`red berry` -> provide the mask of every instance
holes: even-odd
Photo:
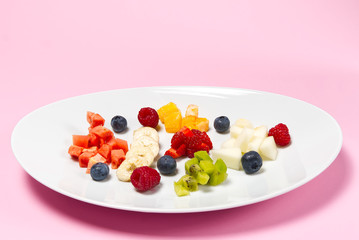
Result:
[[[179,131],[180,132],[176,132],[173,136],[171,140],[171,147],[176,149],[180,147],[180,146],[186,142],[186,137],[184,133]]]
[[[131,176],[131,182],[135,188],[139,191],[146,191],[151,189],[158,185],[161,179],[161,177],[159,173],[154,169],[147,166],[142,166],[144,167],[139,167],[134,170]]]
[[[269,130],[268,135],[269,136],[273,136],[275,141],[277,145],[281,146],[285,146],[289,144],[291,140],[291,138],[289,132],[289,131],[286,125],[282,123],[278,124]]]
[[[148,107],[144,108],[141,108],[141,109],[138,114],[138,119],[140,123],[144,126],[155,128],[158,124],[159,120],[159,116],[156,110],[152,108]]]

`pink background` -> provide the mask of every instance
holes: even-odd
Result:
[[[358,140],[358,129],[359,45],[359,2],[354,0],[288,1],[145,1],[38,1],[1,0],[0,5],[0,92],[1,120],[0,137],[2,153],[0,221],[1,239],[140,239],[146,237],[154,239],[172,238],[235,239],[339,239],[358,239],[359,163],[357,158]],[[80,202],[56,193],[33,180],[20,166],[12,153],[10,139],[13,128],[22,117],[41,106],[69,97],[100,91],[123,88],[164,85],[198,85],[219,86],[254,89],[288,95],[311,103],[330,113],[341,125],[344,138],[342,151],[332,165],[314,180],[287,194],[253,205],[222,211],[181,215],[140,213],[109,209]]]

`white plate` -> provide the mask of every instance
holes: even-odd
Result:
[[[242,89],[205,87],[155,87],[149,88],[122,89],[79,96],[56,102],[40,108],[29,114],[19,121],[13,132],[11,141],[14,154],[21,165],[30,175],[41,183],[58,192],[81,201],[112,208],[144,212],[175,213],[211,211],[247,205],[275,197],[301,186],[315,177],[327,168],[337,156],[342,146],[342,133],[338,124],[329,114],[318,108],[300,100],[276,94]],[[213,120],[220,115],[227,115],[232,122],[239,118],[249,119],[255,125],[266,125],[270,127],[280,122],[287,123],[292,137],[292,144],[285,148],[280,148],[276,161],[265,161],[260,174],[247,175],[242,171],[228,170],[229,175],[226,182],[216,187],[201,187],[200,190],[184,197],[177,197],[173,188],[173,182],[179,179],[184,173],[184,159],[178,161],[178,173],[174,176],[162,176],[161,183],[155,190],[142,193],[135,191],[131,183],[117,181],[115,170],[111,170],[109,180],[102,182],[94,182],[89,174],[85,174],[85,169],[79,167],[77,162],[70,158],[67,151],[72,142],[72,134],[87,134],[86,111],[92,111],[101,114],[106,120],[105,126],[111,129],[110,122],[113,115],[122,115],[127,118],[129,128],[127,132],[116,136],[127,140],[131,143],[133,130],[141,127],[137,119],[137,114],[140,108],[148,106],[157,109],[171,101],[174,102],[184,112],[188,104],[197,104],[199,108],[199,115],[209,119],[211,128],[208,134],[211,138],[215,148],[219,148],[221,143],[228,138],[230,134],[218,134],[213,128]],[[160,122],[160,156],[170,147],[171,134],[166,133]]]

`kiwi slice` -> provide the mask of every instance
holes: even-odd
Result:
[[[206,160],[213,162],[213,160],[212,160],[207,152],[208,151],[198,151],[194,153],[194,157],[198,159],[199,161]]]
[[[191,165],[196,164],[200,163],[199,162],[197,158],[193,158],[191,159],[187,161],[186,161],[185,165],[185,169],[186,173],[189,173],[189,169]]]
[[[216,169],[220,172],[222,173],[226,173],[227,171],[227,167],[223,160],[220,157],[218,160],[217,158],[215,165],[214,163],[215,169]]]
[[[192,176],[185,174],[187,175],[182,176],[178,182],[182,184],[184,188],[188,189],[191,192],[197,191],[198,189],[198,184],[195,178]]]
[[[210,175],[214,172],[215,167],[213,163],[211,162],[213,161],[200,161],[199,165],[202,170],[206,173]]]
[[[190,194],[188,193],[190,193],[188,189],[183,186],[182,182],[174,182],[174,189],[178,197],[179,196],[185,196]]]
[[[210,178],[208,174],[203,171],[198,164],[192,164],[189,169],[189,174],[195,178],[199,184],[203,185],[207,184],[207,183],[209,179]]]
[[[220,184],[226,180],[228,175],[227,172],[227,167],[223,160],[221,159],[217,159],[216,163],[214,165],[214,170],[210,177],[209,184],[213,186],[219,185]]]

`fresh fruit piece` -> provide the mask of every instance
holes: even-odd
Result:
[[[166,132],[170,133],[174,133],[180,130],[182,126],[182,116],[180,111],[176,111],[178,112],[173,112],[165,116],[164,122],[165,126]]]
[[[90,173],[93,180],[97,181],[101,181],[105,179],[106,179],[109,174],[109,168],[107,164],[100,162],[96,163],[91,167]]]
[[[90,130],[90,134],[93,134],[99,137],[105,141],[106,142],[113,138],[114,134],[111,130],[103,126],[96,126]]]
[[[192,130],[191,130],[193,134],[199,136],[199,137],[202,142],[203,143],[207,145],[211,150],[213,147],[213,145],[211,140],[207,134],[206,132],[194,129]]]
[[[214,172],[215,168],[213,163],[212,161],[204,160],[205,161],[200,161],[199,164],[200,168],[206,173],[209,175],[210,175]]]
[[[175,158],[175,159],[180,157],[183,156],[183,155],[178,152],[177,149],[171,148],[167,150],[164,155],[167,155],[172,157]]]
[[[198,151],[194,153],[194,157],[198,159],[199,161],[203,161],[203,160],[212,162],[213,161],[210,157],[207,151]]]
[[[196,121],[196,125],[195,129],[198,129],[199,131],[206,132],[209,130],[209,120],[206,118],[197,118]]]
[[[90,125],[92,121],[92,116],[96,113],[89,111],[87,111],[86,115],[87,121]]]
[[[160,183],[161,177],[159,173],[154,169],[147,166],[141,166],[143,167],[139,167],[134,170],[131,176],[131,182],[134,187],[139,191],[143,192],[151,189],[158,185]]]
[[[259,153],[262,157],[263,159],[268,160],[272,160],[276,159],[278,152],[276,144],[273,136],[269,136],[264,139],[259,148]]]
[[[190,129],[196,129],[196,123],[197,117],[193,116],[187,116],[183,118],[182,117],[181,127],[184,127],[185,126],[189,128]]]
[[[187,127],[183,127],[180,129],[180,133],[181,132],[187,137],[185,138],[189,138],[193,136],[195,131],[193,131]]]
[[[79,159],[79,166],[82,168],[87,168],[89,160],[89,159],[95,155],[96,155],[96,153],[90,152],[84,152],[79,156],[78,161]]]
[[[254,129],[253,137],[260,137],[264,139],[266,136],[267,138],[268,133],[268,129],[267,126],[261,125],[263,126],[259,126],[255,128]]]
[[[224,149],[212,150],[211,153],[212,159],[215,160],[222,159],[225,163],[227,167],[232,169],[237,170],[241,169],[241,161],[242,153],[240,148],[228,148]]]
[[[226,180],[228,175],[227,172],[227,166],[223,160],[221,159],[217,159],[216,163],[214,165],[215,168],[214,171],[210,177],[209,183],[211,186],[215,186],[220,184]]]
[[[100,125],[103,126],[105,122],[105,119],[99,114],[88,111],[87,114],[87,120],[90,125],[91,128],[95,127]]]
[[[194,104],[190,104],[190,106],[189,104],[186,110],[185,116],[187,117],[188,116],[193,116],[197,118],[198,116],[198,106]]]
[[[186,161],[185,164],[185,170],[187,174],[189,173],[189,169],[191,165],[196,164],[200,163],[198,162],[200,161],[196,158],[192,158],[192,159]]]
[[[83,148],[83,151],[81,152],[89,152],[97,154],[98,150],[99,149],[95,146],[88,148]]]
[[[241,118],[237,120],[236,119],[235,125],[241,128],[248,128],[253,129],[253,125],[250,121],[246,119]]]
[[[91,167],[95,164],[99,162],[104,163],[106,163],[106,159],[99,154],[97,154],[95,155],[89,159],[89,161],[87,167],[86,173],[89,174],[91,170]]]
[[[203,185],[207,184],[207,183],[209,179],[210,178],[208,174],[203,171],[198,164],[192,164],[189,168],[189,175],[193,176],[199,184]]]
[[[111,146],[112,151],[114,149],[122,149],[126,154],[128,151],[128,142],[125,140],[118,138],[113,138],[106,143],[110,146]]]
[[[81,154],[83,150],[83,147],[80,147],[75,145],[71,145],[68,150],[68,152],[70,155],[72,157],[77,159]]]
[[[114,132],[119,133],[123,132],[127,127],[127,120],[123,116],[117,115],[111,119],[111,125]]]
[[[148,136],[152,138],[157,142],[159,142],[159,135],[156,129],[149,127],[143,127],[136,129],[133,133],[133,142],[135,141],[142,136]]]
[[[237,138],[234,144],[235,147],[239,147],[242,151],[242,152],[246,152],[248,147],[248,143],[249,143],[253,136],[254,130],[250,128],[245,127],[241,132]]]
[[[131,148],[135,148],[139,146],[142,146],[150,148],[153,153],[153,155],[156,157],[158,155],[159,151],[159,143],[157,142],[152,138],[148,136],[142,135],[144,136],[142,136],[138,138],[131,144]]]
[[[130,148],[130,149],[126,154],[126,160],[137,162],[141,163],[143,167],[144,166],[150,166],[153,162],[155,157],[152,151],[149,147],[141,146],[140,145],[135,148]]]
[[[183,196],[189,195],[190,192],[189,189],[186,188],[182,183],[183,182],[181,182],[177,181],[179,182],[174,182],[174,188],[177,195],[178,196],[180,197]]]
[[[290,143],[291,139],[291,137],[289,133],[289,131],[286,125],[282,123],[278,124],[269,130],[268,136],[273,136],[276,144],[280,146],[286,146]]]
[[[157,161],[157,167],[161,174],[168,175],[175,173],[175,172],[177,168],[177,164],[176,160],[172,157],[167,155],[163,156]]]
[[[259,153],[255,151],[249,151],[243,155],[241,160],[242,166],[246,174],[252,174],[259,171],[259,170],[262,166],[262,159]]]
[[[243,127],[241,127],[234,125],[235,126],[231,126],[230,129],[230,134],[231,138],[237,138],[239,136],[243,129]]]
[[[228,130],[230,126],[230,121],[228,117],[224,116],[221,116],[217,117],[214,121],[214,127],[216,131],[220,133],[224,133],[224,132],[228,131]]]
[[[89,139],[90,139],[88,135],[72,135],[73,143],[73,145],[85,148],[88,148],[89,146]]]
[[[254,151],[259,152],[259,148],[265,138],[266,137],[258,136],[253,136],[251,140],[249,142],[247,147],[246,152],[250,151]]]
[[[138,114],[138,119],[141,124],[146,127],[149,127],[156,128],[158,124],[159,120],[159,116],[156,110],[152,108],[148,107],[144,107],[146,108],[141,108]]]
[[[103,143],[104,145],[104,140],[98,136],[94,134],[90,134],[92,133],[88,134],[89,140],[88,146],[91,147],[95,146],[98,147],[102,146]]]
[[[221,148],[234,148],[235,146],[236,139],[234,138],[230,138],[228,139],[222,143]]]
[[[172,136],[171,141],[171,148],[178,149],[181,145],[186,143],[186,140],[187,138],[183,132],[179,131],[177,132]]]
[[[172,102],[169,103],[163,106],[159,109],[157,111],[158,114],[161,122],[164,123],[165,123],[165,117],[170,114],[174,112],[178,112],[180,111],[176,105]]]
[[[110,154],[111,166],[112,169],[118,169],[118,168],[123,162],[126,158],[126,156],[125,152],[121,149],[113,149],[115,150],[111,150]]]
[[[112,150],[111,146],[107,144],[103,144],[98,150],[98,153],[102,155],[107,161],[109,164],[111,160],[111,150]]]
[[[191,192],[197,191],[198,189],[198,184],[195,178],[192,176],[185,174],[187,175],[182,176],[179,180],[178,183],[182,184],[183,186]]]

